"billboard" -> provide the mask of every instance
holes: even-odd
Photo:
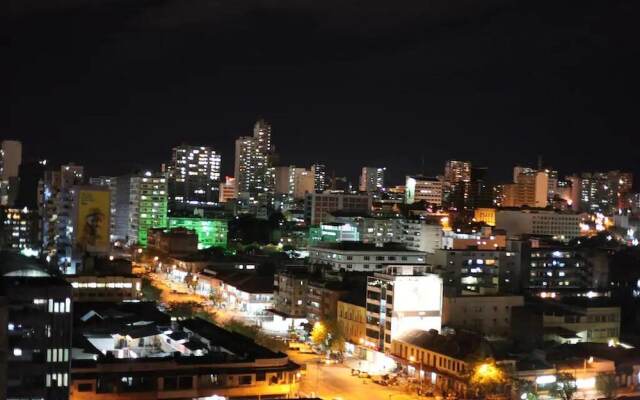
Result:
[[[110,193],[108,189],[92,187],[78,187],[76,191],[75,216],[74,229],[74,243],[77,250],[83,252],[105,252],[109,251],[110,245]]]

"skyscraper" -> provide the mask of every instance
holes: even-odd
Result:
[[[360,177],[359,190],[363,192],[377,192],[381,191],[384,187],[384,176],[386,168],[382,167],[363,167]]]
[[[625,208],[627,205],[624,201],[626,194],[630,192],[632,188],[633,178],[632,174],[615,170],[613,171],[605,172],[583,173],[580,180],[580,207],[582,211],[591,212],[601,212],[607,214],[612,214],[619,208]]]
[[[221,155],[210,147],[200,146],[181,145],[173,148],[171,161],[167,168],[168,176],[169,201],[172,208],[182,208],[186,206],[213,206],[219,201],[219,192]]]
[[[323,164],[315,164],[310,167],[314,175],[314,188],[316,192],[322,192],[327,189],[326,166]]]
[[[271,125],[261,118],[254,126],[253,136],[244,136],[236,139],[235,169],[235,174],[238,196],[247,196],[264,205],[269,204],[273,199],[275,180],[275,173],[272,163],[274,155],[274,148],[271,141]]]
[[[130,243],[136,243],[142,246],[147,246],[147,233],[150,228],[163,227],[167,227],[167,204],[168,200],[167,189],[167,178],[162,174],[154,173],[147,171],[141,176],[131,177],[130,190],[129,229],[128,239]]]
[[[468,200],[470,192],[471,174],[471,162],[469,161],[448,160],[445,164],[443,192],[443,201],[446,206],[461,209],[468,206]]]

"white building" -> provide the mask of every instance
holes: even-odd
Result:
[[[559,240],[568,240],[580,236],[580,229],[581,215],[573,213],[548,210],[516,209],[500,209],[496,211],[496,229],[505,229],[509,237],[525,234],[540,235],[547,235]]]
[[[256,199],[256,201],[261,198],[268,202],[273,195],[275,182],[274,181],[274,170],[271,164],[274,151],[271,141],[271,126],[265,120],[258,120],[254,126],[253,136],[244,136],[236,139],[235,166],[236,192],[238,196],[242,193],[247,193],[248,197]]]
[[[442,279],[438,275],[425,273],[425,265],[390,265],[385,268],[384,272],[376,273],[368,278],[367,285],[366,313],[367,317],[366,330],[366,343],[380,351],[390,351],[392,340],[411,330],[417,329],[427,331],[433,329],[441,331],[442,313],[443,285]]]
[[[363,167],[361,172],[359,186],[359,190],[363,192],[377,192],[381,191],[384,187],[384,176],[386,168],[382,167]]]
[[[443,183],[442,179],[435,177],[413,176],[406,176],[405,193],[405,200],[407,204],[411,204],[422,201],[439,206],[442,204],[443,188]]]
[[[392,264],[396,264],[425,265],[426,253],[417,251],[408,250],[404,246],[393,243],[388,243],[381,247],[371,243],[366,244],[361,242],[339,242],[337,243],[320,243],[309,248],[309,260],[310,264],[326,265],[330,266],[334,271],[358,271],[362,272],[371,271],[381,271],[385,265]]]
[[[441,224],[428,223],[430,222],[418,218],[414,219],[408,219],[402,220],[402,230],[401,243],[405,245],[408,249],[422,252],[433,253],[438,249],[442,248],[443,236],[443,230]]]

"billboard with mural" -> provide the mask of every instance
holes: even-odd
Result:
[[[100,188],[93,188],[81,187],[77,189],[74,233],[76,249],[83,252],[108,252],[110,245],[110,191]]]

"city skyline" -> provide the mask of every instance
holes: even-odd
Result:
[[[8,26],[15,45],[9,49],[12,102],[0,122],[2,136],[23,140],[26,154],[85,165],[92,175],[104,175],[106,166],[150,168],[166,161],[171,148],[182,143],[211,146],[223,155],[223,175],[231,175],[234,139],[251,133],[252,123],[261,116],[273,123],[274,139],[285,163],[299,165],[320,162],[355,182],[363,165],[387,165],[389,182],[400,182],[405,174],[438,172],[446,159],[468,159],[504,179],[512,165],[525,161],[534,166],[538,155],[563,173],[572,173],[575,165],[586,171],[625,169],[640,175],[636,152],[639,145],[634,113],[638,86],[634,20],[640,11],[638,4],[601,2],[575,5],[510,4],[498,0],[480,6],[455,9],[441,1],[433,3],[438,13],[416,2],[409,7],[372,2],[363,31],[352,27],[361,14],[345,3],[329,13],[329,4],[288,8],[275,1],[272,6],[244,5],[219,7],[226,12],[194,11],[189,6],[177,4],[165,6],[146,4],[135,8],[140,17],[131,17],[127,8],[108,1],[97,3],[98,14],[80,6],[67,13],[73,1],[45,7],[36,1],[16,8],[16,17]],[[101,157],[95,157],[96,144],[101,150]],[[47,29],[48,35],[33,34]]]

